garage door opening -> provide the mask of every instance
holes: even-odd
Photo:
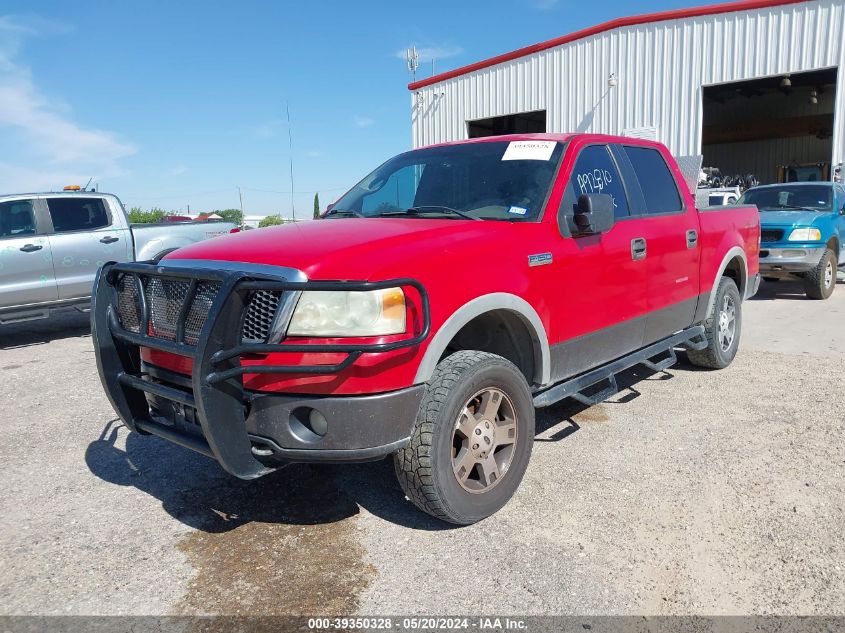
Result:
[[[546,133],[546,110],[541,110],[497,117],[467,121],[468,137],[474,138],[521,133]]]
[[[702,150],[704,166],[718,168],[724,177],[753,175],[761,183],[801,180],[830,180],[831,174],[832,144],[837,68],[703,87],[703,123]]]

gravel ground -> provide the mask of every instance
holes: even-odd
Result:
[[[403,499],[388,462],[342,467],[294,466],[252,483],[232,479],[206,458],[156,439],[129,435],[116,419],[98,383],[86,317],[70,311],[51,321],[0,327],[0,482],[0,614],[167,614],[190,613],[332,614],[468,613],[501,614],[845,614],[845,453],[842,368],[845,357],[845,285],[827,302],[803,300],[798,284],[766,284],[758,297],[745,305],[744,339],[736,362],[724,372],[699,371],[684,362],[662,374],[628,373],[621,394],[593,408],[566,403],[538,412],[538,435],[529,471],[514,500],[494,517],[472,527],[451,528],[419,514]]]

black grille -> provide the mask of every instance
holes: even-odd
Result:
[[[116,308],[121,326],[126,330],[137,334],[140,333],[140,324],[137,287],[133,276],[123,275],[118,281],[117,285],[118,299]]]
[[[200,333],[210,311],[211,306],[219,290],[219,284],[212,282],[201,282],[197,286],[193,301],[189,310],[186,316],[185,329],[185,343],[192,345],[196,345],[198,341]]]
[[[176,342],[177,324],[184,304],[191,286],[190,282],[186,280],[147,276],[141,277],[145,298],[149,311],[149,331],[144,334]],[[198,282],[193,299],[185,317],[184,342],[191,345],[196,345],[201,330],[221,285],[217,282]],[[121,326],[126,330],[135,333],[140,333],[141,315],[135,275],[125,274],[120,277],[116,283],[117,297],[116,309]]]
[[[765,229],[761,231],[761,242],[776,242],[782,239],[784,231],[780,229]]]
[[[277,311],[282,294],[281,292],[260,290],[252,293],[244,319],[242,330],[242,339],[244,343],[262,343],[266,342]]]
[[[145,284],[145,294],[150,313],[150,335],[172,341],[176,340],[177,324],[181,310],[190,288],[190,281],[156,277],[148,277]]]
[[[141,276],[144,293],[149,312],[149,335],[170,341],[177,341],[177,325],[191,285],[189,280],[150,276]],[[242,329],[242,343],[266,343],[282,296],[282,292],[260,290],[250,293]],[[214,300],[220,289],[220,282],[200,281],[197,285],[189,308],[185,314],[184,342],[189,345],[196,345]],[[116,283],[117,297],[116,309],[121,326],[126,330],[135,333],[140,333],[141,314],[135,275],[123,274]]]

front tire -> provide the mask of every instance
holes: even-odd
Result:
[[[722,277],[717,287],[714,303],[710,314],[703,324],[708,345],[702,350],[687,350],[688,358],[694,365],[714,369],[723,369],[730,365],[737,353],[741,331],[741,300],[736,284],[731,278]]]
[[[832,295],[836,285],[837,273],[837,265],[836,256],[831,249],[826,249],[822,256],[818,265],[811,271],[806,274],[804,278],[804,283],[805,293],[809,298],[819,300],[827,299]]]
[[[412,503],[425,512],[444,521],[460,525],[468,525],[488,517],[503,507],[515,492],[526,471],[534,439],[534,409],[530,389],[525,378],[515,365],[500,356],[480,351],[459,351],[439,362],[428,385],[409,445],[394,454],[395,471],[401,487]]]

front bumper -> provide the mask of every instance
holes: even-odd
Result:
[[[243,387],[243,374],[337,374],[354,363],[362,354],[386,352],[418,345],[427,338],[431,326],[426,290],[414,279],[398,279],[381,282],[290,281],[270,275],[226,270],[109,263],[100,270],[95,284],[92,311],[92,333],[100,379],[113,406],[129,430],[158,436],[216,459],[227,472],[244,479],[259,477],[290,461],[359,461],[381,457],[406,443],[423,393],[420,386],[386,394],[352,397],[306,397],[248,392]],[[243,321],[251,291],[300,292],[306,290],[372,290],[394,286],[406,287],[417,294],[419,305],[413,336],[391,343],[341,344],[243,343]],[[172,340],[152,335],[151,313],[163,310],[159,303],[151,308],[146,297],[153,279],[177,280],[191,285],[189,292],[166,308],[178,316]],[[348,354],[342,362],[332,365],[243,365],[240,358],[279,352],[327,352]],[[148,366],[139,359],[141,346],[191,358],[194,373],[189,377]],[[117,283],[136,285],[135,302],[139,316],[134,332],[126,329],[118,314],[127,304],[118,305]],[[217,289],[200,330],[185,324],[193,318],[203,284],[215,283]],[[325,434],[308,433],[307,414],[312,409],[320,411],[328,425]]]
[[[761,272],[766,273],[774,272],[793,273],[808,272],[817,266],[825,250],[825,247],[795,247],[783,248],[779,247],[771,248],[761,247],[759,266]]]
[[[265,465],[277,467],[293,462],[324,462],[328,461],[359,462],[379,459],[408,444],[424,392],[423,384],[386,393],[350,396],[297,396],[284,394],[244,392],[246,411],[244,425],[255,457]],[[196,410],[149,392],[147,397],[154,429],[164,427],[196,440],[202,440],[203,434]],[[190,389],[191,378],[144,363],[144,373],[155,381]],[[317,412],[326,426],[317,429],[311,422],[312,412]],[[148,425],[141,422],[141,429]]]

